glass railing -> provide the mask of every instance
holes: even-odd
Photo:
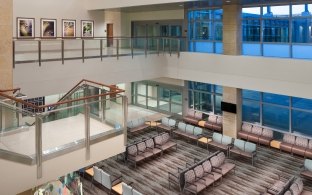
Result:
[[[86,159],[90,158],[90,145],[103,141],[109,138],[124,134],[125,138],[124,145],[126,144],[126,135],[127,101],[126,96],[122,95],[124,91],[115,87],[86,80],[82,80],[58,102],[54,104],[39,106],[26,102],[6,92],[0,91],[0,157],[26,164],[37,164],[38,178],[42,177],[42,162],[81,148],[86,148]]]
[[[186,39],[183,37],[126,37],[110,38],[94,37],[96,38],[81,39],[83,38],[67,39],[60,38],[52,39],[43,39],[39,38],[29,39],[13,39],[13,65],[24,63],[38,63],[41,67],[42,62],[53,61],[61,61],[63,65],[68,60],[82,60],[83,62],[87,59],[96,58],[102,59],[105,57],[116,57],[117,59],[122,56],[146,55],[151,54],[158,54],[162,53],[177,54],[178,58],[180,55],[180,51],[186,51]]]

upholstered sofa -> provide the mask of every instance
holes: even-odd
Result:
[[[172,131],[175,129],[176,121],[177,120],[166,118],[168,117],[163,117],[161,120],[161,125],[160,123],[157,127],[157,129],[161,129],[165,131],[170,133],[170,135],[172,135]]]
[[[197,125],[200,120],[202,120],[203,114],[203,113],[198,111],[192,110],[188,110],[187,114],[185,114],[187,115],[183,117],[183,121],[185,121],[185,122],[190,124]]]
[[[223,117],[221,116],[213,115],[209,115],[207,121],[205,121],[204,126],[204,127],[214,131],[221,132],[222,132]]]
[[[238,139],[235,139],[234,142],[234,144],[230,147],[229,152],[229,157],[231,154],[235,154],[238,155],[242,157],[249,158],[251,159],[252,165],[254,165],[254,160],[256,156],[257,158],[257,145],[253,143]]]
[[[238,132],[238,138],[253,142],[259,144],[261,144],[269,146],[271,141],[273,140],[273,131],[270,129],[266,128],[262,128],[262,127],[246,123],[244,123],[243,122],[241,131]]]
[[[177,128],[173,131],[173,135],[177,136],[181,136],[188,139],[195,141],[196,141],[200,138],[203,137],[203,129],[199,127],[196,127],[192,125],[183,123],[184,122],[179,122]]]
[[[284,134],[283,139],[280,145],[280,149],[281,151],[285,151],[290,153],[300,155],[308,158],[312,158],[312,140],[310,140],[306,138],[297,136],[290,134],[286,133],[288,134]]]
[[[177,145],[176,141],[175,141],[170,137],[169,133],[163,133],[158,135],[154,137],[153,137],[155,145],[156,148],[161,149],[162,152],[174,147],[176,151],[177,149]]]
[[[93,170],[94,174],[92,180],[92,185],[94,181],[103,186],[108,190],[109,190],[109,193],[111,193],[113,189],[113,187],[121,182],[122,177],[121,175],[117,176],[111,175],[101,169],[96,166],[93,166]]]
[[[303,169],[300,174],[302,176],[308,179],[312,180],[312,160],[308,159],[305,159],[303,167]]]
[[[228,156],[228,150],[231,143],[232,145],[233,140],[234,139],[228,136],[224,135],[223,135],[219,133],[214,132],[212,137],[212,141],[208,142],[208,147],[211,146],[221,150],[225,151]]]
[[[130,134],[131,135],[138,132],[142,131],[150,127],[150,125],[148,124],[146,124],[146,122],[145,118],[138,118],[140,119],[135,119],[128,122],[127,125],[128,131]]]

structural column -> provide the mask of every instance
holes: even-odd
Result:
[[[236,5],[234,4],[228,5],[224,4],[223,7],[223,45],[224,55],[241,55],[242,36],[241,29],[241,15],[242,9],[241,5]],[[241,89],[234,88],[230,87],[223,87],[223,102],[231,103],[236,105],[236,113],[231,113],[223,111],[223,134],[235,138],[237,137],[237,132],[240,130],[242,122],[242,104]]]
[[[13,29],[12,24],[13,18],[12,20],[13,14],[13,1],[11,0],[0,0],[0,54],[0,89],[9,89],[13,88],[13,68],[12,47],[12,34],[13,36],[12,29]]]

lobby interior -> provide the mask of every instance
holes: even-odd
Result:
[[[42,1],[0,0],[0,98],[0,172],[8,176],[0,180],[1,194],[132,194],[234,194],[312,194],[312,82],[310,74],[312,69],[312,2],[299,0],[204,0],[198,1],[152,0],[148,2],[140,0],[131,2],[104,0],[94,0]],[[47,31],[44,25],[50,25]]]

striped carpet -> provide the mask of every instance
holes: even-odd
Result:
[[[172,195],[179,194],[178,187],[172,187],[169,190],[167,180],[168,176],[168,172],[176,172],[178,166],[184,169],[186,162],[192,162],[194,158],[205,158],[209,153],[205,148],[205,146],[199,147],[194,143],[189,143],[182,139],[177,139],[178,147],[177,152],[173,149],[169,151],[165,152],[163,156],[157,158],[153,158],[138,164],[136,169],[131,165],[125,165],[122,161],[117,161],[115,157],[96,163],[99,167],[111,174],[119,175],[121,174],[124,182],[133,182],[133,186],[139,191],[146,195]],[[264,147],[259,147],[257,153],[258,159],[253,167],[248,159],[243,159],[234,156],[232,159],[236,164],[236,174],[230,173],[224,177],[222,183],[217,184],[214,188],[210,187],[201,194],[210,194],[221,195],[225,194],[234,195],[248,195],[259,194],[265,191],[265,186],[269,186],[281,175],[289,176],[294,175],[299,175],[304,158],[291,155],[277,150]],[[97,185],[92,187],[89,179],[82,179],[85,195],[98,194],[107,194],[102,187]],[[129,139],[130,143],[143,137],[151,136],[157,134],[156,132],[150,132],[143,135],[136,137],[135,140]],[[312,182],[307,180],[303,179],[305,189],[312,191]],[[214,150],[209,151],[213,152]]]

